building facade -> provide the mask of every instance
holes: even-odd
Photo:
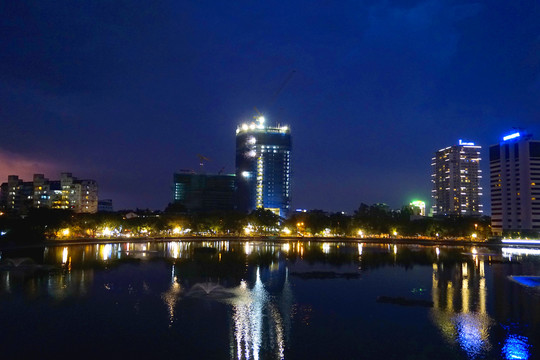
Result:
[[[112,212],[114,211],[113,204],[113,200],[111,199],[104,199],[98,201],[98,212]]]
[[[270,210],[281,217],[287,217],[290,209],[290,167],[291,135],[289,126],[281,126],[271,127],[265,125],[264,119],[261,115],[256,121],[249,124],[243,124],[236,129],[236,203],[237,209],[243,212],[249,212],[258,208],[262,208]]]
[[[208,212],[230,210],[234,209],[235,174],[221,174],[215,175],[188,173],[175,173],[173,177],[174,185],[174,203],[184,206],[186,212]]]
[[[59,208],[72,210],[77,213],[96,213],[98,210],[98,189],[96,181],[87,179],[81,180],[73,177],[71,173],[61,173],[61,177],[60,181],[62,194],[61,201]],[[53,208],[57,206],[56,204]]]
[[[16,175],[9,175],[7,182],[0,185],[1,196],[0,197],[0,206],[4,211],[8,211],[20,213],[26,213],[33,204],[33,186],[32,182],[25,182]]]
[[[432,207],[432,212],[434,216],[446,216],[450,215],[459,216],[479,216],[483,215],[483,205],[481,204],[482,188],[480,184],[481,175],[480,164],[480,153],[481,147],[471,142],[465,142],[460,139],[458,145],[449,146],[436,152],[432,160],[432,181],[433,185],[432,196],[434,203]]]
[[[504,137],[501,143],[490,146],[490,180],[492,215],[492,232],[497,235],[501,235],[505,232],[525,232],[540,233],[540,141],[533,140],[530,134],[517,132]]]
[[[3,209],[17,213],[25,213],[31,208],[69,209],[77,213],[93,213],[97,212],[98,197],[98,187],[96,181],[92,180],[79,180],[70,173],[61,173],[61,180],[51,181],[42,174],[34,174],[32,182],[25,182],[16,175],[12,175],[8,176],[8,182],[1,185],[1,191],[0,202]]]

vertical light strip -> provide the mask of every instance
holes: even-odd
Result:
[[[258,157],[257,162],[257,188],[256,207],[258,208],[262,208],[263,206],[263,193],[264,175],[263,160],[263,156],[262,154]]]

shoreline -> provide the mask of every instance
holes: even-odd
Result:
[[[514,246],[527,246],[540,247],[540,244],[504,244],[499,242],[477,241],[442,239],[392,238],[370,238],[348,237],[277,237],[269,236],[247,237],[216,237],[190,236],[188,237],[177,237],[155,238],[148,237],[140,238],[103,238],[98,239],[94,238],[69,239],[61,240],[46,240],[39,243],[17,244],[6,244],[0,245],[0,250],[11,249],[34,248],[38,247],[53,246],[96,245],[114,243],[131,243],[186,242],[202,242],[225,241],[248,242],[259,242],[263,241],[281,243],[302,241],[303,242],[312,241],[317,242],[342,243],[358,243],[408,245],[435,246],[476,246],[491,247]]]

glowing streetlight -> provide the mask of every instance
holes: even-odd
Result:
[[[181,228],[179,227],[175,227],[173,230],[173,234],[180,234],[181,232]]]
[[[70,232],[69,228],[66,228],[62,230],[62,235],[65,236],[69,236]]]
[[[476,233],[472,233],[471,237],[474,239],[478,238],[477,237],[477,234]]]

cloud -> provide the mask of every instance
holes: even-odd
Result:
[[[43,173],[46,177],[53,178],[59,178],[60,174],[65,168],[62,164],[45,159],[38,156],[33,156],[18,154],[0,148],[0,182],[6,182],[8,175],[17,175],[22,179],[26,181],[30,181],[35,173]]]

